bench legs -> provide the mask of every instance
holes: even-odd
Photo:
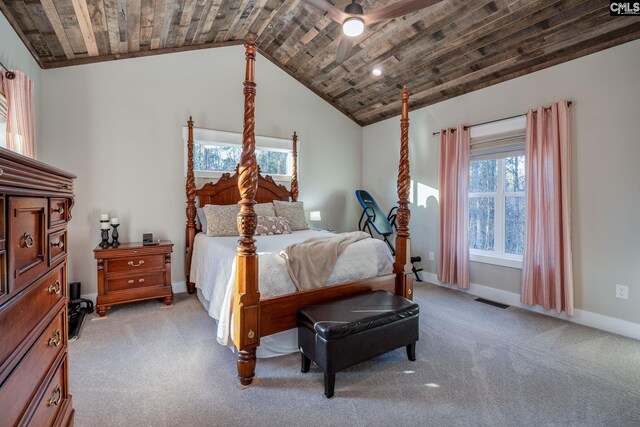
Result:
[[[333,397],[334,393],[335,383],[335,373],[331,374],[324,373],[324,377],[325,391],[325,395],[328,399],[329,398]]]
[[[307,357],[301,352],[301,371],[302,373],[306,373],[309,372],[311,361],[312,360]]]
[[[407,344],[406,348],[408,359],[411,361],[416,361],[416,342],[413,343],[408,345]]]

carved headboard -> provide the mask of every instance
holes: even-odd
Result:
[[[198,198],[198,205],[202,207],[208,204],[219,205],[229,205],[238,203],[241,199],[238,187],[238,174],[237,172],[232,175],[228,173],[223,174],[221,178],[215,183],[211,182],[204,185],[199,189],[195,191]],[[268,203],[275,200],[288,201],[292,198],[292,194],[285,186],[276,184],[272,177],[268,175],[264,176],[258,174],[258,186],[255,199],[257,203]]]
[[[191,116],[188,121],[187,157],[186,202],[185,259],[185,274],[187,278],[187,289],[189,293],[195,293],[195,286],[189,279],[194,240],[198,229],[196,221],[196,196],[199,200],[198,205],[203,208],[206,204],[225,205],[237,204],[241,199],[238,187],[238,171],[232,175],[226,172],[216,183],[211,182],[203,185],[200,189],[196,188],[194,169],[194,123]],[[297,150],[297,133],[295,131],[292,137],[292,153],[293,157],[291,185],[291,192],[285,186],[276,184],[271,177],[258,174],[258,185],[255,199],[256,203],[267,203],[275,200],[286,201],[297,201],[298,195]]]

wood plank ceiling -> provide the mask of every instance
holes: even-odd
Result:
[[[640,38],[640,17],[610,17],[608,2],[600,0],[445,0],[425,10],[370,26],[354,45],[351,57],[341,64],[336,64],[335,55],[341,34],[341,27],[314,9],[297,0],[0,0],[0,8],[41,66],[47,68],[240,43],[250,33],[256,34],[260,52],[362,126],[399,114],[399,88],[406,82],[412,93],[411,107],[424,106],[626,42]],[[401,0],[360,0],[366,12]],[[369,73],[374,66],[383,67],[384,76],[376,78]],[[337,6],[342,8],[351,0],[337,0]]]

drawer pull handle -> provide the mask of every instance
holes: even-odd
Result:
[[[53,209],[52,208],[52,212],[60,214],[63,214],[65,210],[64,207],[60,206],[60,207]]]
[[[56,280],[54,284],[50,285],[49,284],[48,290],[49,294],[52,294],[59,295],[61,291],[61,285],[59,281],[60,280]]]
[[[57,347],[60,345],[61,341],[61,334],[59,329],[56,329],[56,330],[53,337],[50,338],[48,343],[49,347]]]
[[[54,390],[52,397],[47,401],[47,406],[51,406],[53,405],[57,406],[60,403],[62,395],[61,390],[61,386],[59,385],[58,384]]]
[[[33,247],[34,243],[34,239],[33,238],[30,234],[25,232],[22,237],[24,245],[26,248],[30,248]]]
[[[143,283],[145,280],[146,279],[142,278],[138,280],[139,283]]]
[[[64,245],[64,242],[61,240],[56,241],[58,242],[52,242],[51,245],[55,247],[58,247],[59,249],[63,249]]]
[[[138,267],[144,264],[144,260],[139,260],[137,264],[133,261],[129,261],[128,264],[129,266]]]
[[[134,282],[133,278],[132,280],[131,278],[129,281],[128,279],[128,284],[133,284]]]

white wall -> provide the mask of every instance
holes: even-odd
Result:
[[[156,56],[42,71],[42,140],[39,159],[77,174],[75,207],[69,229],[69,244],[70,281],[82,281],[84,294],[96,292],[96,267],[92,251],[99,241],[99,213],[106,212],[121,219],[121,241],[140,241],[144,232],[153,232],[155,237],[171,239],[175,243],[173,259],[173,283],[184,281],[185,180],[183,166],[182,128],[191,114],[198,127],[228,131],[242,132],[243,110],[244,48],[238,46]],[[257,97],[256,114],[256,134],[287,138],[296,130],[300,138],[299,151],[300,197],[307,210],[322,210],[323,226],[344,230],[353,228],[357,220],[357,205],[353,192],[361,183],[361,128],[260,55],[256,64]]]
[[[422,255],[426,271],[436,273],[436,263],[428,261],[428,251],[437,252],[438,218],[437,192],[438,184],[438,137],[431,134],[441,128],[461,123],[472,124],[520,114],[531,108],[561,99],[573,100],[573,178],[572,193],[573,249],[576,308],[633,322],[640,323],[640,142],[638,136],[638,123],[640,103],[640,41],[634,41],[614,48],[411,112],[410,127],[411,172],[416,198],[412,206],[411,230],[413,255]],[[363,184],[386,210],[396,202],[395,185],[399,140],[399,118],[394,118],[363,128]],[[476,283],[511,292],[520,292],[521,270],[471,262],[471,280]],[[615,283],[629,285],[629,300],[615,299]]]
[[[39,146],[40,128],[40,75],[41,71],[39,66],[21,40],[11,26],[2,13],[0,13],[0,62],[10,69],[18,70],[28,75],[30,79],[34,81],[35,87],[36,134],[37,150]]]

